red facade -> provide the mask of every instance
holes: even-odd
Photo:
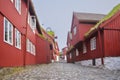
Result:
[[[95,59],[101,59],[101,63],[104,64],[104,57],[116,57],[120,56],[120,40],[119,42],[120,38],[120,11],[118,10],[114,15],[109,18],[110,19],[105,20],[98,25],[97,23],[97,27],[96,26],[96,24],[94,24],[95,26],[97,28],[94,28],[94,25],[92,28],[92,24],[90,30],[89,31],[86,27],[85,28],[86,22],[85,24],[80,26],[84,27],[79,29],[81,30],[80,32],[75,35],[78,36],[79,36],[79,38],[73,38],[73,42],[77,43],[72,49],[70,47],[69,49],[67,53],[68,53],[68,62],[74,62],[86,60],[93,60],[93,64],[94,66],[96,62]],[[87,46],[86,47],[86,50],[84,50],[85,48],[83,45]],[[81,34],[81,40],[80,40],[80,36],[78,35]],[[109,17],[109,15],[104,18],[103,19],[105,19],[107,17]],[[87,23],[90,23],[88,19]],[[84,31],[85,29],[86,28],[87,32]],[[92,40],[94,41],[92,45]],[[79,30],[78,28],[77,32]],[[79,39],[79,40],[78,41],[76,40]],[[79,41],[80,41],[79,43],[77,42]],[[73,20],[73,22],[72,25],[74,22]],[[78,52],[79,54],[76,53]],[[87,37],[86,35],[87,33]],[[82,38],[83,36],[83,40]],[[77,50],[79,51],[76,51]]]
[[[40,63],[44,64],[42,63],[46,64],[44,63],[50,63],[51,61],[51,56],[50,43],[46,40],[45,40],[38,35],[36,35],[36,44],[37,42],[36,47],[36,54],[37,52],[36,56],[36,60],[37,64],[42,64]]]
[[[67,42],[68,48],[68,62],[71,62],[84,60],[88,59],[87,60],[92,58],[99,57],[99,55],[97,55],[96,51],[93,51],[91,52],[90,47],[89,43],[90,45],[89,39],[87,40],[85,40],[84,36],[86,32],[88,32],[90,29],[91,28],[102,18],[105,16],[100,14],[84,13],[75,13],[74,12],[73,17],[71,28],[71,31],[70,31],[72,34],[72,39],[70,40],[69,36]],[[83,52],[83,44],[85,44],[87,48],[87,50],[85,54]],[[95,19],[91,18],[91,17],[95,16]],[[91,53],[90,55],[87,55],[87,53]],[[71,44],[70,47],[68,44]],[[76,26],[76,30],[74,30],[75,28]],[[87,15],[87,19],[86,17]],[[97,40],[98,42],[98,39]]]
[[[103,23],[100,27],[103,28],[103,34],[104,38],[103,36],[104,40],[104,56],[115,56],[113,57],[117,56],[120,56],[120,48],[119,50],[120,46],[120,40],[119,42],[120,38],[120,22],[119,24],[120,20],[120,11],[117,12],[117,13],[108,20]]]
[[[50,44],[51,44],[49,40],[43,39],[38,35],[44,35],[41,30],[41,28],[36,15],[33,5],[31,0],[13,0],[13,3],[12,0],[0,0],[0,37],[1,35],[0,42],[0,67],[11,66],[22,66],[36,64],[46,63],[50,63],[51,62],[52,54],[53,50],[50,50]],[[15,5],[17,4],[15,3],[22,3],[18,5],[19,4]],[[51,36],[45,36],[48,38]],[[14,2],[16,1],[20,1],[21,2]],[[54,40],[54,38],[51,39]],[[47,32],[46,34],[48,35]]]
[[[21,34],[25,34],[25,31],[23,27],[27,26],[26,25],[26,15],[27,15],[25,11],[26,11],[27,6],[25,2],[22,0],[21,3],[22,3],[21,8],[21,15],[19,15],[19,14],[15,8],[14,3],[13,3],[9,0],[0,0],[0,28],[1,26],[0,31],[0,37],[1,35],[0,42],[1,46],[0,47],[0,66],[22,66],[23,64],[23,56],[24,52],[23,54],[24,50],[23,52],[24,49],[23,49],[25,45],[24,46],[24,42],[22,46],[21,45],[21,50],[17,49],[15,46],[15,37],[14,32],[15,34],[15,28],[17,28],[21,33]],[[14,28],[13,31],[13,45],[10,45],[4,42],[4,18],[8,19],[9,21],[10,22],[11,22]],[[21,37],[22,42],[23,41],[24,41],[25,36],[23,35]],[[3,6],[4,5],[6,6]]]

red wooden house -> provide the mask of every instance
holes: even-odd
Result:
[[[84,34],[92,27],[101,19],[105,16],[101,14],[86,13],[73,13],[73,17],[72,22],[70,34],[68,34],[68,43],[67,41],[68,49],[69,50],[68,53],[69,53],[68,58],[68,62],[74,62],[76,60],[80,61],[78,60],[82,58],[80,58],[77,56],[81,56],[79,55],[83,56],[79,53],[81,53],[84,51],[80,51],[84,48],[82,48],[85,43],[83,45],[84,38]],[[78,57],[78,58],[77,60],[75,57]],[[69,45],[70,44],[72,45]]]
[[[39,28],[39,23],[37,19],[36,13],[35,13],[33,5],[31,0],[0,0],[0,27],[1,25],[0,32],[0,37],[1,35],[0,42],[1,46],[0,47],[0,66],[21,66],[29,64],[35,64],[36,62],[36,50],[35,43],[36,45],[35,34],[35,30],[37,29],[38,32],[41,33],[40,26]]]
[[[120,56],[119,58],[120,54],[120,41],[119,43],[120,37],[120,22],[119,24],[120,18],[120,4],[119,4],[115,7],[114,7],[112,11],[98,22],[97,24],[92,27],[86,32],[85,32],[83,36],[84,38],[81,42],[76,45],[76,46],[77,47],[73,46],[73,52],[74,55],[72,57],[70,62],[74,61],[73,60],[77,62],[80,61],[81,64],[88,65],[106,65],[104,66],[110,69],[120,69]],[[71,52],[68,52],[68,56],[69,54]],[[68,50],[71,51],[72,51],[72,50]],[[79,49],[77,50],[75,49]],[[76,52],[74,51],[76,50]],[[76,55],[74,54],[76,53]],[[80,54],[77,54],[78,53]]]
[[[0,0],[0,36],[1,36],[0,41],[0,67],[9,66],[22,66],[36,64],[45,63],[49,63],[51,59],[51,55],[50,53],[54,50],[50,50],[51,44],[51,43],[49,40],[54,40],[54,38],[49,35],[50,34],[44,33],[47,35],[46,37],[48,40],[46,40],[40,37],[41,34],[43,36],[44,34],[41,29],[40,25],[35,12],[33,4],[31,0]]]

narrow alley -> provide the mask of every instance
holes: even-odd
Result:
[[[58,63],[45,64],[41,65],[33,66],[29,68],[27,68],[24,70],[18,73],[17,73],[10,77],[3,80],[120,80],[120,71],[112,71],[105,69],[101,68],[89,67],[82,66],[79,64],[75,64],[62,62],[58,62]]]

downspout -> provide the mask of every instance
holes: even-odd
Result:
[[[31,1],[27,0],[27,8],[26,21],[26,26],[25,30],[26,28],[25,35],[25,43],[24,52],[23,56],[24,54],[23,63],[24,68],[26,65],[26,53],[27,47],[26,49],[27,44],[26,39],[27,41],[27,31],[28,23],[28,19],[29,7],[29,2]]]
[[[100,50],[101,55],[102,53],[101,62],[104,67],[104,60],[103,57],[104,59],[104,55],[103,44],[102,46],[103,43],[102,38],[100,37],[102,37],[100,33],[100,29],[99,28],[98,33],[99,40]]]

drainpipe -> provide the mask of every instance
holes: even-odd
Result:
[[[23,56],[24,56],[23,59],[23,65],[25,68],[26,64],[26,52],[27,48],[26,47],[27,43],[26,45],[27,41],[26,43],[27,37],[27,31],[28,23],[28,19],[29,7],[29,2],[31,1],[27,0],[27,8],[26,21],[26,25],[25,29],[26,29],[25,33],[24,37],[25,35],[25,44]]]
[[[100,37],[102,37],[100,33],[100,30],[98,30],[99,43],[100,47],[100,53],[102,53],[101,62],[104,67],[104,60],[103,57],[104,59],[104,55],[103,44],[102,46],[103,43],[102,38]]]

